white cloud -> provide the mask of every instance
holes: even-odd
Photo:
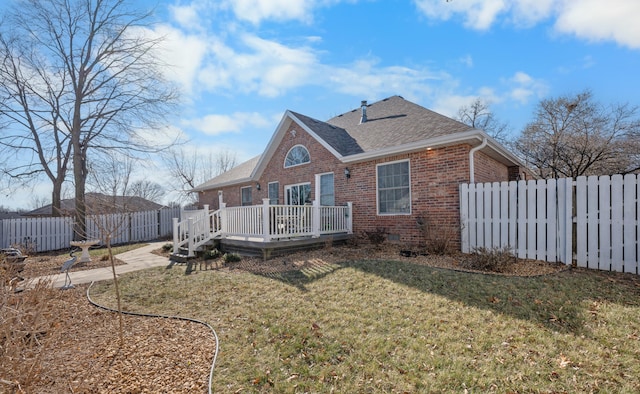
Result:
[[[248,128],[263,128],[272,125],[271,120],[255,112],[236,112],[230,115],[210,114],[201,118],[193,119],[184,122],[186,126],[191,127],[202,133],[209,135],[217,135],[225,133],[236,133]]]
[[[595,41],[610,40],[632,48],[640,48],[640,24],[638,20],[640,13],[640,0],[610,0],[605,2],[598,0],[564,1],[561,12],[557,19],[555,26],[558,31]]]
[[[203,69],[199,76],[199,80],[207,88],[212,90],[223,89],[231,89],[245,93],[255,92],[266,97],[276,97],[291,89],[309,83],[310,72],[318,67],[318,62],[315,55],[311,49],[305,47],[293,48],[249,34],[245,34],[240,37],[243,48],[234,49],[218,39],[211,44],[212,58],[210,63]]]
[[[465,25],[472,28],[482,30],[489,28],[495,21],[499,13],[503,11],[506,7],[506,0],[456,0],[448,2],[441,0],[414,0],[418,9],[431,18],[444,20],[448,20],[458,13],[463,15]]]
[[[224,3],[232,9],[238,19],[249,21],[254,24],[258,24],[265,19],[281,21],[294,20],[309,21],[311,18],[311,12],[316,2],[308,0],[229,0]]]
[[[175,21],[182,27],[188,29],[192,29],[200,26],[199,8],[196,3],[193,3],[189,5],[180,5],[182,6],[174,5],[170,5],[169,9]]]
[[[193,89],[193,82],[200,68],[207,50],[207,39],[197,35],[189,34],[168,25],[159,25],[153,30],[145,30],[144,33],[152,37],[163,39],[158,52],[161,62],[165,64],[164,71],[165,77],[169,80],[177,83],[185,93],[191,93]]]
[[[433,85],[447,82],[452,78],[445,72],[434,72],[426,68],[419,69],[399,66],[378,67],[378,59],[361,59],[345,67],[324,66],[321,70],[317,71],[316,80],[319,86],[329,86],[341,93],[370,99],[381,98],[391,95],[399,94],[410,100],[415,100],[430,94],[433,90]]]
[[[462,18],[464,25],[472,29],[485,30],[503,19],[521,27],[527,27],[545,20],[553,20],[556,31],[565,34],[572,34],[579,38],[594,41],[608,40],[633,48],[640,48],[640,24],[636,22],[640,12],[640,0],[612,0],[608,1],[596,0],[456,0],[448,2],[441,0],[414,0],[416,7],[430,19],[447,20],[457,16]]]
[[[548,93],[548,86],[541,80],[537,80],[523,72],[517,72],[505,81],[508,89],[507,97],[522,104],[526,104],[533,98],[542,98]]]

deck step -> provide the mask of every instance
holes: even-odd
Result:
[[[169,258],[169,260],[174,262],[177,263],[187,263],[188,261],[196,258],[196,256],[191,256],[191,257],[186,253],[172,253]]]

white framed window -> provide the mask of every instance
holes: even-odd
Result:
[[[278,205],[279,203],[279,182],[269,182],[268,185],[268,192],[269,204],[274,205]]]
[[[308,163],[310,162],[310,157],[309,152],[305,146],[301,145],[296,145],[290,149],[286,156],[284,166],[286,168]]]
[[[334,206],[335,204],[334,173],[325,173],[323,174],[316,174],[316,196],[319,196],[320,205],[325,206]]]
[[[244,206],[252,205],[252,189],[251,185],[246,187],[242,187],[241,190],[241,205]]]
[[[409,160],[380,164],[376,165],[377,197],[378,215],[385,215],[410,214],[411,208],[410,171]]]
[[[290,185],[285,186],[285,195],[286,199],[285,203],[288,205],[303,205],[311,203],[311,183],[302,183],[298,184]]]

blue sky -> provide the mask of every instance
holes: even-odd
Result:
[[[240,163],[262,152],[285,110],[289,109],[323,120],[358,107],[361,100],[375,101],[396,94],[443,114],[454,116],[460,107],[479,97],[491,102],[495,115],[517,134],[532,117],[535,106],[542,99],[591,89],[597,99],[605,103],[624,102],[640,106],[640,0],[389,0],[232,0],[159,1],[156,10],[157,23],[151,33],[166,36],[162,57],[168,65],[167,77],[178,84],[184,96],[179,116],[172,119],[171,132],[191,141],[185,148],[197,152],[228,150],[235,152]],[[21,193],[13,193],[0,205],[25,206]],[[47,183],[29,192],[48,198]],[[152,172],[162,180],[162,168]],[[153,5],[137,1],[136,5]]]

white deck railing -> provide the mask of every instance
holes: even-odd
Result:
[[[321,206],[316,202],[311,205],[298,206],[294,205],[270,205],[268,199],[263,199],[263,205],[236,207],[226,207],[225,203],[220,203],[221,209],[210,213],[207,204],[203,210],[183,212],[183,220],[174,219],[174,254],[182,247],[188,249],[189,256],[193,256],[197,248],[215,237],[238,239],[257,242],[267,242],[283,239],[292,239],[306,237],[318,237],[325,234],[344,233],[352,234],[352,204],[348,203],[344,206]]]

